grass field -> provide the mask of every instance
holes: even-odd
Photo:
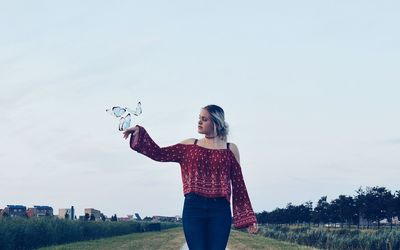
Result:
[[[284,250],[311,249],[316,249],[310,247],[297,245],[292,243],[281,241],[269,238],[259,235],[253,235],[235,230],[232,230],[229,240],[228,245],[229,250],[248,250],[257,249],[276,250],[280,250],[280,249]]]
[[[96,240],[79,242],[51,247],[41,248],[41,250],[70,250],[74,249],[85,250],[101,250],[112,249],[116,250],[135,249],[148,249],[179,250],[184,245],[185,241],[182,227],[178,227],[157,232],[135,233],[126,235],[107,238]],[[302,249],[314,249],[307,247],[301,246],[268,238],[258,235],[249,235],[248,233],[232,230],[229,240],[228,245],[229,250],[242,250],[263,249],[274,250],[283,249],[287,250]]]

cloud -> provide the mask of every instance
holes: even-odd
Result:
[[[389,139],[385,141],[385,144],[400,144],[400,138],[391,138],[393,139]]]

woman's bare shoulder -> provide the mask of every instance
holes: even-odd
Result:
[[[194,138],[190,138],[186,139],[180,142],[180,144],[194,144],[194,143],[196,139]]]
[[[239,164],[240,162],[240,157],[239,150],[236,144],[231,142],[229,142],[229,148],[233,153],[235,157],[238,162]]]
[[[239,152],[238,146],[234,143],[232,142],[228,142],[229,144],[229,149],[233,150],[231,151],[235,151]]]

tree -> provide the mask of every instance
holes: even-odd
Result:
[[[338,218],[342,228],[344,223],[348,223],[349,228],[351,223],[351,222],[355,220],[354,217],[356,216],[357,212],[354,199],[350,196],[340,195],[339,198],[338,198],[333,201],[331,201],[337,205],[338,213]]]
[[[317,205],[314,210],[314,219],[318,224],[323,223],[323,224],[327,223],[329,219],[328,214],[329,203],[327,201],[327,196],[322,196],[317,203]]]
[[[312,202],[310,201],[308,201],[299,206],[300,217],[300,221],[302,221],[304,223],[308,223],[310,226],[311,221],[313,208],[312,207]]]
[[[146,216],[146,217],[142,219],[145,221],[151,221],[153,219],[151,217]]]
[[[90,221],[95,221],[95,217],[94,214],[91,214],[90,217]]]
[[[400,190],[398,190],[397,192],[396,190],[393,200],[393,204],[394,216],[397,216],[399,220],[400,218]]]
[[[329,205],[328,210],[328,218],[330,225],[331,223],[335,223],[339,221],[340,221],[340,216],[339,218],[340,210],[339,205],[337,201],[338,200],[332,200]]]
[[[288,203],[286,207],[286,210],[284,210],[286,215],[287,220],[283,223],[285,223],[285,222],[289,224],[289,225],[296,222],[295,213],[296,208],[295,207],[295,206],[291,204],[293,203]]]
[[[368,213],[366,197],[366,193],[361,187],[355,192],[357,192],[357,196],[356,194],[355,198],[357,213],[359,218],[358,219],[357,227],[360,228],[360,224],[361,218],[367,218],[368,221],[367,215]],[[368,222],[368,227],[369,225],[369,220]]]
[[[284,224],[289,223],[289,219],[287,215],[287,210],[284,208],[276,208],[276,209],[269,213],[268,216],[268,222],[274,224]]]
[[[74,220],[76,218],[75,213],[75,211],[74,206],[71,206],[71,220]]]
[[[377,222],[379,229],[380,224],[380,220],[386,218],[391,211],[389,211],[393,197],[390,191],[384,187],[380,187],[376,186],[377,187],[367,187],[365,192],[360,188],[357,192],[358,194],[356,198],[356,201],[359,212],[359,215],[365,217],[368,223],[367,227],[369,228],[370,222]]]
[[[396,193],[394,193],[391,198],[388,205],[387,213],[386,217],[390,224],[392,230],[393,224],[393,217],[398,216],[397,210],[396,207],[396,202],[397,202],[396,198]]]
[[[377,187],[369,188],[367,190],[367,199],[370,203],[371,213],[371,217],[373,221],[377,221],[378,225],[378,229],[380,225],[380,220],[381,220],[387,217],[387,211],[392,199],[392,195],[391,192],[384,187],[380,187],[376,186]]]
[[[84,216],[85,219],[83,220],[88,221],[90,216],[89,215],[88,213],[85,213],[85,218]]]

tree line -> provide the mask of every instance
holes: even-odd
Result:
[[[355,225],[359,228],[362,221],[366,222],[368,229],[372,224],[376,224],[379,229],[381,220],[386,219],[392,228],[394,216],[400,218],[400,190],[392,192],[385,187],[374,186],[376,187],[366,187],[365,191],[361,186],[356,192],[354,196],[339,195],[339,197],[328,202],[326,196],[321,197],[314,208],[312,202],[308,201],[300,205],[287,204],[286,208],[277,208],[270,212],[264,211],[257,214],[257,219],[259,223],[279,224],[312,224],[316,225],[335,224],[339,223],[341,227]]]

